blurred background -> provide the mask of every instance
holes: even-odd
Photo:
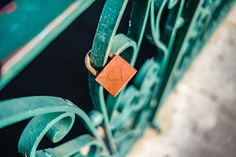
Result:
[[[222,23],[187,73],[174,92],[169,98],[157,117],[160,122],[162,128],[161,133],[156,133],[153,129],[148,129],[142,139],[138,141],[128,156],[135,157],[145,157],[236,157],[236,17],[236,7],[234,7],[223,23]],[[4,100],[12,98],[37,95],[51,95],[69,99],[89,114],[92,108],[92,102],[91,102],[87,85],[87,71],[84,65],[84,58],[86,54],[91,48],[98,21],[105,1],[97,1],[76,20],[31,63],[0,92],[0,100]],[[0,144],[1,156],[6,156],[13,157],[18,156],[17,143],[21,133],[29,121],[25,121],[0,130]],[[150,58],[157,49],[144,38],[141,50],[142,57],[138,57],[136,68],[138,69],[145,59]],[[71,132],[61,143],[76,136],[85,131],[77,121]],[[126,12],[118,32],[127,32],[130,6]],[[44,139],[39,148],[49,147],[54,146],[48,140]]]
[[[192,65],[167,101],[157,117],[160,121],[162,131],[159,135],[153,129],[148,129],[143,138],[139,141],[137,143],[128,157],[236,157],[236,7],[234,7],[224,21],[216,31]]]

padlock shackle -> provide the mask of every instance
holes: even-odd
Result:
[[[89,72],[95,77],[98,75],[98,71],[97,71],[93,68],[91,64],[90,59],[91,50],[86,54],[85,59],[85,65]]]

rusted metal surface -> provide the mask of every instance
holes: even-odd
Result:
[[[68,100],[60,98],[48,96],[40,96],[20,98],[2,101],[0,103],[0,129],[27,119],[32,118],[24,130],[20,138],[18,146],[20,153],[24,156],[50,156],[54,157],[63,156],[125,156],[128,152],[136,140],[142,136],[146,128],[150,125],[159,130],[160,126],[154,119],[163,102],[173,89],[214,30],[226,14],[234,2],[233,0],[226,1],[222,0],[202,0],[198,1],[192,0],[135,0],[131,2],[132,8],[129,23],[127,26],[127,33],[119,33],[118,29],[128,4],[129,0],[107,0],[104,6],[94,39],[90,56],[89,64],[94,71],[88,75],[89,88],[92,102],[93,102],[93,110],[88,114]],[[75,11],[70,14],[63,20],[59,17],[61,23],[56,23],[60,28],[59,30],[46,22],[39,30],[41,31],[46,25],[53,30],[40,42],[28,51],[23,51],[26,57],[20,57],[19,62],[12,64],[14,68],[10,68],[0,81],[0,88],[4,86],[14,76],[24,67],[61,31],[78,15],[88,7],[94,1],[83,0],[71,1],[57,0],[58,6],[61,5],[61,10],[56,10],[61,13],[64,9],[72,5],[76,5]],[[76,117],[85,128],[86,132],[71,140],[55,147],[38,150],[38,147],[44,136],[49,137],[49,140],[55,143],[63,139],[70,130],[75,120]],[[156,49],[152,57],[146,59],[134,78],[134,81],[122,90],[121,89],[131,78],[136,72],[131,66],[134,66],[140,52],[140,47],[145,36]],[[23,45],[33,40],[38,31],[34,34],[29,34],[27,40],[16,40],[20,42],[11,42],[14,46],[10,46],[4,42],[3,38],[0,35],[0,49],[4,49],[5,54],[0,54],[3,61],[8,55],[10,50],[14,49],[20,45],[28,48],[30,45]],[[10,14],[18,17],[16,13],[25,5],[38,4],[41,0],[34,1],[22,0],[17,3],[17,9]],[[0,17],[5,19],[4,26],[2,33],[6,33],[12,40],[12,34],[8,34],[12,21],[5,17]],[[103,87],[98,84],[96,80],[102,84],[112,95],[105,93]],[[109,55],[117,55],[112,59],[109,63]],[[50,8],[55,6],[54,1],[50,1]],[[27,33],[16,30],[15,34],[23,32],[25,38]],[[48,12],[41,12],[38,15],[46,14]],[[26,32],[28,27],[22,26]],[[37,29],[41,23],[36,23]],[[116,94],[121,91],[116,97],[111,96]],[[96,79],[93,75],[97,75],[100,72]],[[43,21],[48,19],[41,17]],[[88,151],[84,153],[85,147]],[[45,2],[40,4],[48,5]],[[3,48],[1,44],[6,44]],[[26,19],[29,19],[27,13]],[[17,37],[21,39],[22,35]],[[32,5],[36,7],[39,5]],[[118,56],[119,54],[123,59]]]
[[[102,86],[111,94],[114,96],[116,96],[124,87],[135,74],[138,71],[135,69],[128,63],[122,58],[118,55],[115,55],[111,60],[98,75],[96,78],[96,81]]]

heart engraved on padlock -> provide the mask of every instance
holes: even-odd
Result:
[[[91,67],[89,57],[89,53],[86,57],[86,66],[91,73],[96,77],[96,81],[110,93],[111,95],[116,96],[119,94],[119,93],[132,78],[136,73],[138,71],[134,68],[126,61],[121,57],[118,55],[114,55],[107,65],[104,67],[100,73],[98,73]]]

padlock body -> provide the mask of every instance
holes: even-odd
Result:
[[[135,68],[134,68],[126,61],[121,57],[119,55],[115,55],[111,60],[98,75],[96,78],[96,81],[108,91],[111,95],[115,96],[123,89],[126,84],[130,81],[137,71]]]

